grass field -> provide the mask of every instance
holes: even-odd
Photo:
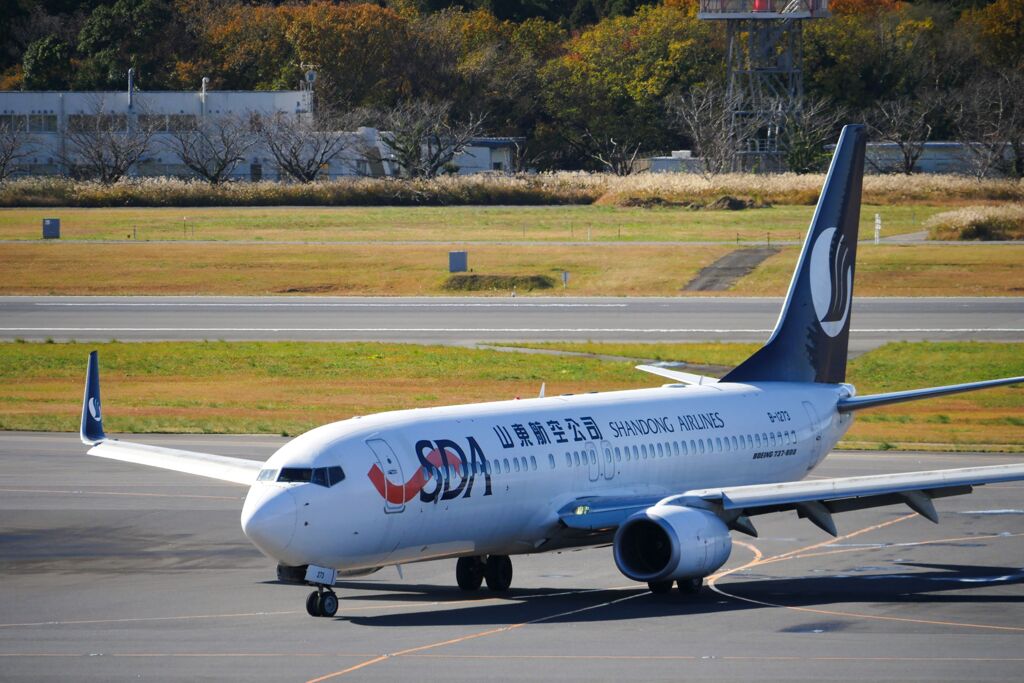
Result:
[[[683,208],[619,208],[607,206],[508,207],[270,207],[206,208],[104,208],[0,209],[0,240],[40,240],[42,218],[60,217],[62,238],[80,240],[145,240],[362,241],[617,241],[737,241],[779,240],[801,240],[813,214],[813,206],[787,206],[737,211],[693,211]],[[864,205],[861,218],[861,235],[873,235],[874,214],[882,215],[884,236],[920,231],[925,220],[949,207],[924,205],[894,206]]]
[[[276,343],[114,343],[100,344],[3,343],[0,348],[0,429],[77,430],[87,350],[99,348],[102,370],[105,425],[110,432],[298,433],[325,422],[384,410],[535,396],[543,381],[549,394],[657,386],[663,380],[632,369],[633,362],[610,362],[596,359],[396,344]],[[1015,386],[861,412],[844,445],[874,448],[918,448],[1006,450],[1024,452],[1024,386]],[[861,394],[1024,374],[1024,344],[940,343],[891,344],[853,360],[848,377]],[[682,359],[697,365],[730,363],[747,355],[750,345],[563,345],[564,349],[647,358]]]
[[[379,295],[444,295],[449,249],[469,249],[469,268],[482,275],[546,275],[560,283],[562,270],[571,272],[570,288],[541,291],[550,295],[675,296],[699,271],[734,248],[729,245],[523,245],[519,246],[438,244],[289,245],[150,243],[125,244],[27,243],[0,247],[0,295],[47,295],[52,294],[85,295],[257,295],[282,294]],[[1024,291],[1024,245],[971,245],[862,245],[859,251],[856,291],[861,296],[947,296],[986,295],[1020,296]],[[773,256],[723,295],[784,296],[800,248],[794,245]]]

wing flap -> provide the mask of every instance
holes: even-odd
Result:
[[[263,463],[251,460],[190,451],[173,449],[110,439],[101,442],[91,448],[87,454],[119,461],[151,466],[246,485],[254,483]]]

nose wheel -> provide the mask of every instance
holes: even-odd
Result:
[[[317,590],[310,593],[306,600],[306,608],[309,615],[315,617],[334,617],[337,613],[339,602],[335,593],[329,589],[325,590],[323,586],[318,586]]]

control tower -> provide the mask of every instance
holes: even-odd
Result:
[[[783,167],[779,142],[781,130],[787,115],[802,108],[803,96],[802,55],[802,27],[804,20],[829,17],[828,0],[700,0],[698,19],[726,21],[728,43],[727,63],[728,71],[728,91],[734,127],[738,131],[750,131],[736,141],[737,153],[734,170],[776,171]],[[759,122],[755,128],[751,122]]]

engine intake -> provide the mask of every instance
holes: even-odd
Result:
[[[671,505],[655,505],[628,518],[618,529],[613,544],[615,562],[621,572],[630,579],[647,582],[703,577],[712,573],[725,563],[731,552],[731,537],[725,524],[714,513],[701,509]]]

